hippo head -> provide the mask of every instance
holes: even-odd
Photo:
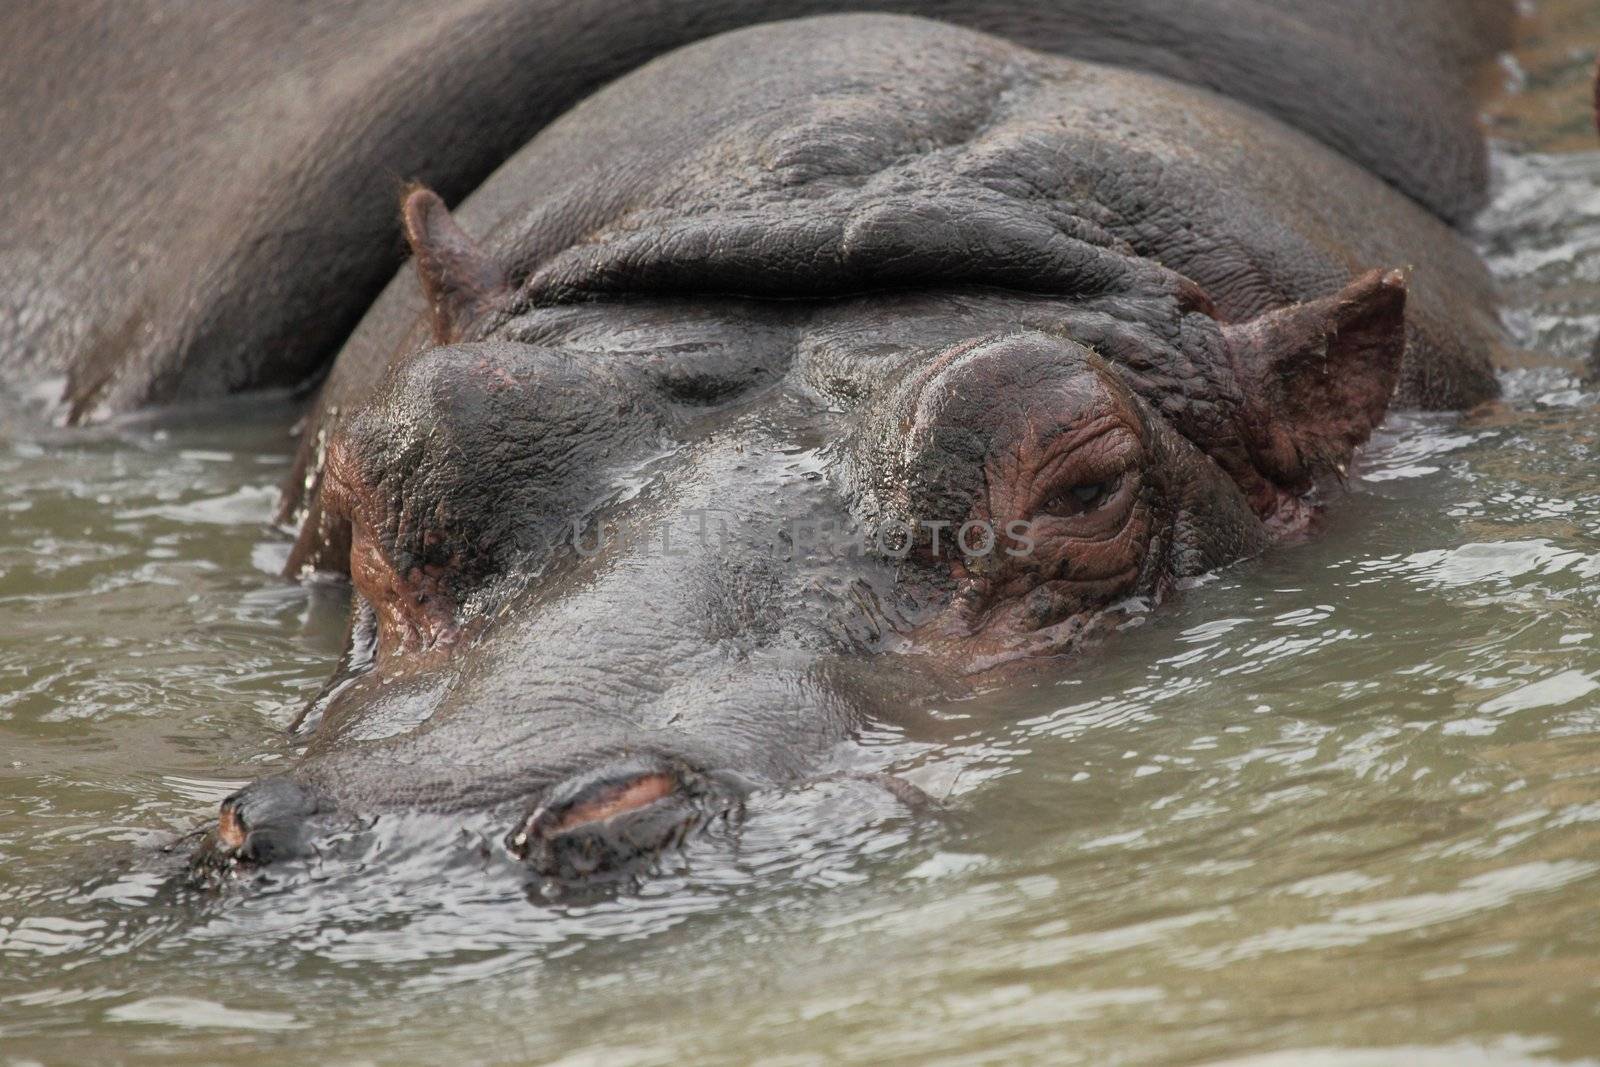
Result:
[[[1404,278],[1374,271],[1336,293],[1240,323],[1221,323],[1195,283],[1120,248],[1038,234],[995,214],[865,209],[840,217],[795,209],[755,223],[709,211],[618,228],[511,273],[469,240],[430,191],[409,193],[402,213],[429,306],[428,340],[396,358],[383,385],[328,443],[315,541],[346,559],[355,597],[347,655],[305,719],[310,741],[296,766],[230,797],[199,861],[205,867],[261,863],[304,851],[340,821],[420,809],[484,821],[502,858],[558,880],[625,871],[762,793],[822,775],[876,770],[853,739],[946,695],[1005,683],[1042,665],[1058,671],[1127,612],[1159,603],[1184,582],[1306,529],[1318,484],[1336,477],[1385,411],[1403,346]]]

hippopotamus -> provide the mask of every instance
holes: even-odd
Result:
[[[1077,655],[1201,576],[1310,534],[1390,403],[1458,408],[1491,396],[1502,339],[1486,270],[1450,225],[1472,198],[1437,203],[1404,176],[1426,174],[1460,129],[1415,130],[1409,91],[1368,98],[1366,160],[1334,150],[1319,109],[1353,90],[1339,44],[1289,77],[1259,61],[1239,81],[1278,78],[1270,115],[1237,83],[1232,97],[1131,64],[1085,61],[933,18],[856,12],[761,23],[706,38],[645,63],[579,102],[512,155],[454,211],[426,184],[405,187],[397,216],[412,258],[347,341],[310,417],[291,495],[301,522],[290,570],[345,574],[354,592],[348,646],[329,684],[295,724],[304,749],[291,766],[228,797],[194,864],[206,876],[306,854],[351,822],[427,811],[483,829],[498,861],[562,883],[635,874],[705,826],[732,822],[767,795],[848,774],[920,807],[916,789],[873,766],[862,733],[919,716],[936,700],[1070,671]],[[1452,5],[1450,62],[1423,26],[1391,21],[1385,56],[1432,56],[1440,84],[1465,85],[1464,58],[1490,51],[1493,4]],[[1136,5],[1139,9],[1248,8],[1275,18],[1192,23],[1191,52],[1318,26],[1333,4]],[[1154,52],[1134,18],[1113,59]],[[1371,15],[1438,6],[1369,4]]]

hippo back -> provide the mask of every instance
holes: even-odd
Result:
[[[0,28],[10,45],[0,71],[7,107],[0,115],[0,170],[9,208],[0,250],[0,366],[11,386],[62,376],[71,418],[302,382],[319,373],[399,264],[393,193],[404,178],[422,180],[459,200],[551,119],[605,82],[668,49],[724,30],[790,15],[848,10],[912,12],[1009,37],[1043,50],[1146,70],[1213,89],[1270,112],[1353,159],[1451,222],[1467,218],[1482,203],[1485,167],[1468,85],[1479,62],[1507,44],[1510,0],[1123,0],[796,0],[648,0],[619,9],[616,0],[452,0],[420,7],[391,0],[352,0],[303,8],[267,0],[216,7],[149,0],[97,0],[73,5],[22,2],[4,5]]]

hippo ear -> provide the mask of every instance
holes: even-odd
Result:
[[[433,340],[442,344],[459,339],[476,319],[508,293],[508,285],[504,270],[457,225],[440,197],[430,189],[418,186],[407,192],[402,203],[402,224],[412,252],[423,291],[429,303]]]
[[[1279,309],[1245,323],[1223,328],[1244,398],[1239,425],[1257,471],[1283,490],[1302,492],[1317,478],[1331,473],[1342,476],[1353,450],[1366,441],[1385,414],[1398,378],[1405,341],[1406,277],[1402,271],[1366,273],[1335,295]]]

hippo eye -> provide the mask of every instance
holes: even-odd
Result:
[[[1118,475],[1101,481],[1075,485],[1061,492],[1046,502],[1040,510],[1047,514],[1064,517],[1091,512],[1101,507],[1114,496],[1121,484],[1122,478]]]

